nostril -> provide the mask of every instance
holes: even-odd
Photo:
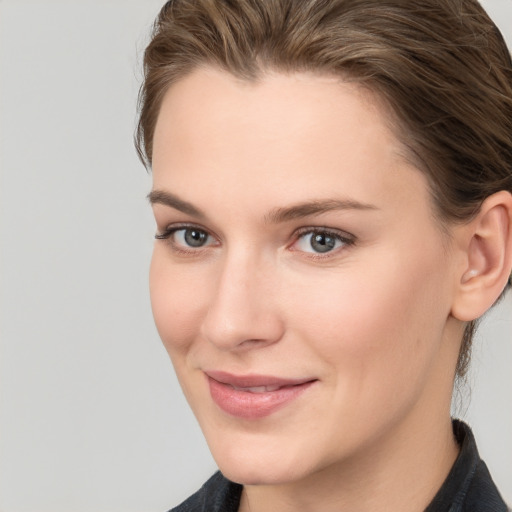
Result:
[[[224,350],[250,350],[256,348],[261,348],[279,341],[282,337],[284,332],[283,325],[277,316],[273,318],[269,314],[250,315],[246,313],[244,314],[239,314],[235,317],[218,319],[212,314],[208,315],[203,324],[201,331],[203,337],[218,348]]]

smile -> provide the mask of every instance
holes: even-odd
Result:
[[[229,415],[245,419],[258,419],[268,416],[292,402],[315,383],[317,379],[285,379],[269,376],[252,375],[244,376],[237,376],[222,372],[207,372],[210,393],[213,401],[219,408]]]
[[[243,391],[253,393],[260,393],[272,391],[275,391],[281,388],[280,386],[266,386],[244,387],[238,387],[233,385],[232,388],[238,391]]]

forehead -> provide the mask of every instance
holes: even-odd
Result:
[[[225,201],[236,194],[249,198],[270,200],[276,192],[286,190],[291,201],[307,200],[312,194],[318,196],[332,195],[333,191],[354,196],[365,202],[384,199],[386,194],[409,196],[414,191],[425,197],[426,183],[421,173],[403,158],[404,149],[390,128],[391,120],[374,95],[354,84],[341,81],[337,78],[307,73],[269,73],[256,82],[242,81],[225,72],[208,68],[197,70],[172,86],[163,100],[155,131],[153,150],[153,168],[155,188],[165,188],[210,202],[215,194],[223,194]],[[231,194],[225,194],[229,185]]]
[[[208,139],[204,143],[216,140],[222,128],[231,127],[235,123],[241,128],[256,129],[252,136],[267,136],[263,142],[271,143],[287,131],[296,135],[313,136],[315,127],[324,130],[341,127],[338,122],[344,117],[352,124],[351,131],[343,134],[345,138],[359,135],[362,128],[367,131],[392,126],[390,114],[372,91],[353,82],[347,82],[338,77],[313,73],[282,73],[268,71],[254,81],[244,80],[216,68],[204,67],[196,70],[171,86],[164,96],[156,125],[155,142],[159,142],[159,135],[198,137],[207,133]],[[389,129],[388,143],[392,143],[396,150],[402,149]]]

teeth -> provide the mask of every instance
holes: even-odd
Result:
[[[264,386],[246,387],[242,387],[232,386],[235,390],[253,393],[261,393],[274,391],[278,390],[281,386]]]

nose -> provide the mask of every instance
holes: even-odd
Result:
[[[225,259],[214,289],[212,293],[212,297],[201,327],[201,332],[204,338],[221,350],[245,350],[251,348],[267,346],[280,340],[284,331],[284,324],[277,299],[278,279],[278,274],[272,264],[266,264],[262,261],[258,262],[253,258],[239,254],[234,254]]]

